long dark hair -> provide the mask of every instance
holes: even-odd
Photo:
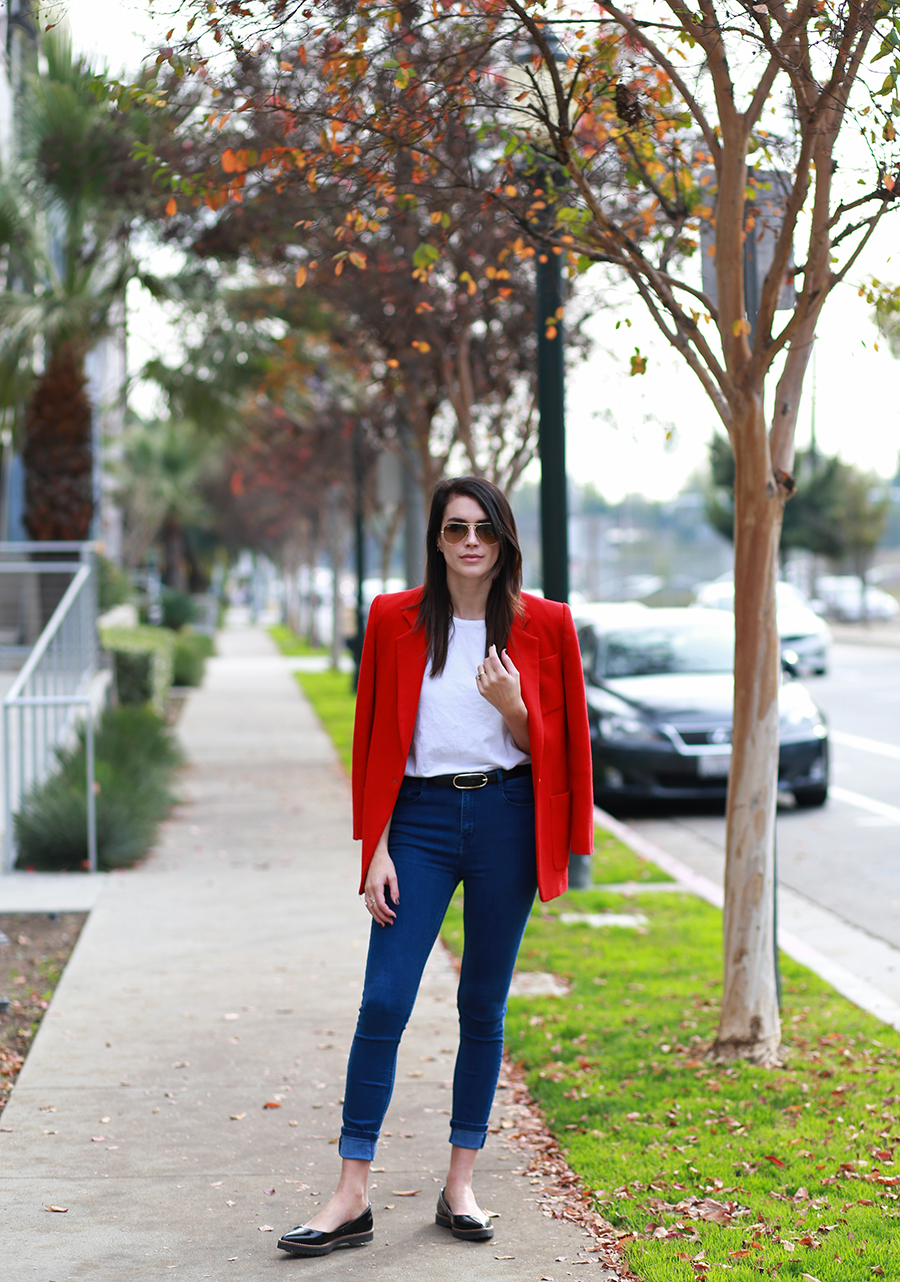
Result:
[[[440,676],[445,667],[453,618],[453,607],[447,583],[446,562],[438,544],[447,504],[452,497],[468,496],[480,505],[499,537],[499,548],[486,608],[486,656],[491,645],[496,645],[498,653],[506,646],[514,619],[522,615],[523,609],[521,597],[522,559],[515,520],[509,502],[501,489],[488,480],[476,477],[458,477],[441,480],[434,488],[426,536],[426,562],[423,595],[418,611],[417,626],[425,628],[432,677]]]

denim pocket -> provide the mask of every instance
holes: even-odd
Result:
[[[518,807],[534,807],[534,797],[533,782],[531,776],[523,775],[518,777],[501,781],[501,787],[504,798],[509,804]]]

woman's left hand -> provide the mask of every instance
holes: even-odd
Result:
[[[520,675],[505,649],[499,655],[496,646],[492,645],[487,656],[478,669],[476,683],[480,693],[503,717],[517,746],[526,753],[529,749],[528,713],[521,695]]]

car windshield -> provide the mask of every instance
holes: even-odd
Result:
[[[600,639],[595,669],[598,677],[611,678],[684,673],[731,672],[733,667],[733,630],[728,627],[713,627],[704,622],[696,625],[686,624],[675,626],[635,626],[613,630]]]

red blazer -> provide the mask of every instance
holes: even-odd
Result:
[[[581,657],[569,606],[523,594],[524,618],[512,627],[507,649],[521,676],[521,694],[527,709],[535,802],[537,873],[540,898],[546,902],[567,890],[569,853],[590,854],[593,848],[593,802],[591,753]],[[369,615],[360,665],[353,744],[352,777],[354,838],[363,840],[361,891],[369,864],[394,807],[410,749],[427,655],[424,631],[415,627],[421,587],[408,591],[375,597]]]

